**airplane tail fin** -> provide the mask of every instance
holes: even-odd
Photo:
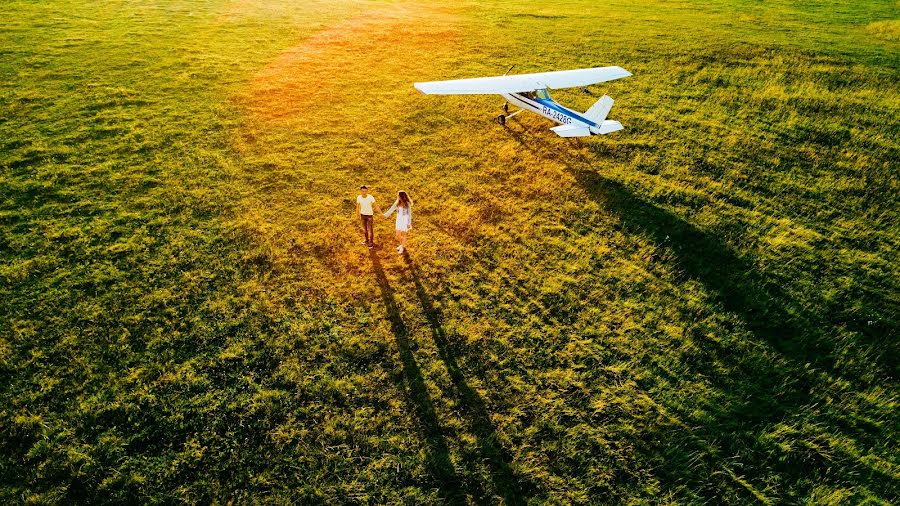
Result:
[[[611,97],[605,95],[600,99],[583,114],[588,119],[598,124],[603,124],[613,105],[614,101]]]

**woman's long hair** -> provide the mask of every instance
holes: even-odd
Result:
[[[411,200],[408,195],[405,191],[399,191],[398,196],[397,205],[400,207],[409,208],[411,205]]]

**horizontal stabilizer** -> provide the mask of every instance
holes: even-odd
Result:
[[[574,125],[561,125],[550,129],[562,137],[582,137],[591,135],[590,128],[586,126]]]
[[[599,131],[600,134],[606,134],[621,130],[625,128],[617,121],[606,120],[601,123]]]

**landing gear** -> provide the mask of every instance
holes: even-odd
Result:
[[[521,113],[525,109],[519,109],[511,114],[506,115],[502,114],[496,117],[495,120],[499,125],[505,125],[508,119],[510,119]]]
[[[502,107],[504,111],[504,113],[508,114],[509,112],[509,103],[505,101]]]

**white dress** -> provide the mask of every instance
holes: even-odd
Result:
[[[411,226],[412,218],[411,204],[407,207],[403,207],[399,206],[397,201],[383,215],[388,218],[395,210],[397,212],[397,216],[395,224],[395,231],[407,232]]]

